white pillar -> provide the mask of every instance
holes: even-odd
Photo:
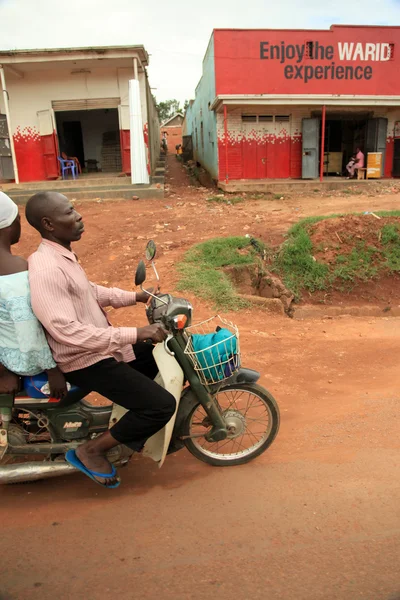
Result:
[[[3,94],[4,99],[5,111],[8,129],[9,135],[11,155],[13,164],[14,172],[15,183],[19,185],[19,178],[18,169],[13,138],[9,108],[9,103],[8,92],[7,92],[5,79],[3,66],[0,64],[0,76]]]
[[[130,147],[131,169],[131,180],[132,184],[149,184],[149,176],[147,166],[146,149],[143,132],[143,124],[141,110],[140,92],[139,81],[135,79],[129,81],[129,104],[130,126]]]
[[[138,74],[138,60],[137,58],[133,58],[134,74],[134,79],[137,80],[139,79]]]

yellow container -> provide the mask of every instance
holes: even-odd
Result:
[[[376,178],[380,178],[382,175],[382,152],[376,152],[372,153],[367,153],[367,179]]]

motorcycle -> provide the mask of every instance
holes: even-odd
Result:
[[[143,288],[146,277],[146,263],[141,259],[136,271],[135,284],[150,295],[146,310],[149,323],[162,323],[168,334],[166,341],[155,345],[153,353],[159,372],[155,380],[176,398],[177,408],[174,415],[164,428],[147,440],[142,453],[162,466],[167,455],[185,447],[197,458],[213,466],[230,466],[244,464],[266,451],[278,433],[280,418],[278,405],[272,395],[257,383],[260,373],[240,366],[239,332],[236,326],[218,315],[196,325],[192,325],[192,307],[189,301],[165,293],[156,295]],[[126,410],[117,405],[95,406],[86,399],[83,391],[73,387],[62,401],[54,399],[43,393],[41,376],[22,378],[23,389],[15,395],[0,394],[0,484],[25,482],[77,472],[74,467],[65,462],[64,456],[67,451],[104,432],[123,416]],[[125,466],[134,452],[125,446],[119,445],[109,452],[107,458],[116,466]],[[159,278],[155,264],[156,246],[151,240],[147,245],[145,257],[153,269],[157,282]]]

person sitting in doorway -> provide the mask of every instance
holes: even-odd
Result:
[[[11,246],[19,242],[21,231],[21,225],[17,205],[4,193],[0,191],[0,393],[11,394],[17,392],[19,385],[19,376],[34,376],[46,370],[49,381],[51,396],[58,399],[63,397],[67,391],[65,378],[54,361],[42,327],[31,308],[27,261],[21,257],[12,254]]]
[[[353,178],[357,175],[357,170],[360,169],[364,167],[364,155],[360,148],[358,146],[356,149],[355,155],[351,158],[350,162],[346,165],[346,168],[349,174],[349,175],[348,179]]]

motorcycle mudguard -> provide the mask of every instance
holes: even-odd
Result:
[[[255,383],[259,380],[260,376],[259,372],[254,370],[242,367],[238,371],[233,377],[233,378],[229,380],[229,383]]]
[[[152,352],[160,372],[156,378],[156,382],[160,383],[157,378],[161,377],[162,381],[161,385],[174,396],[176,403],[176,409],[174,414],[166,426],[147,440],[143,450],[143,455],[152,459],[161,467],[165,459],[169,446],[174,427],[183,386],[184,374],[175,357],[170,355],[165,349],[164,344],[157,344]]]

